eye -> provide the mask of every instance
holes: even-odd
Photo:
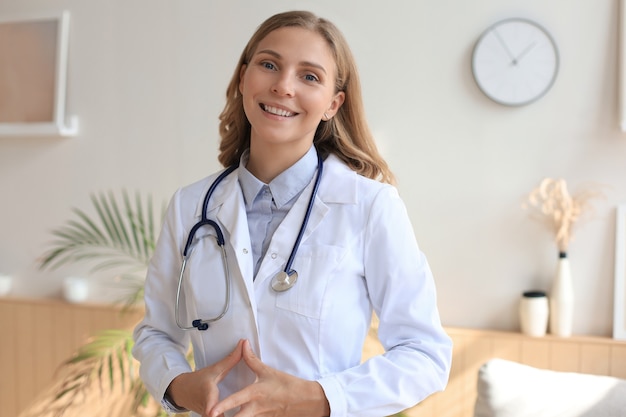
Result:
[[[267,61],[263,61],[259,64],[264,68],[270,70],[275,70],[276,68],[276,66],[272,63]]]
[[[315,75],[310,73],[304,76],[304,78],[306,81],[315,82],[319,82],[319,78]]]

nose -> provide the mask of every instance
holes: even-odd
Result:
[[[280,74],[277,78],[272,86],[272,92],[278,95],[291,97],[294,95],[295,89],[293,78],[289,74],[285,72]]]

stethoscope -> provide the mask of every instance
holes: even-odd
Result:
[[[204,198],[201,218],[190,230],[183,252],[183,258],[177,287],[175,309],[175,317],[177,326],[183,330],[207,330],[210,324],[219,320],[225,316],[229,308],[232,279],[229,271],[225,245],[225,238],[220,226],[214,221],[207,218],[208,204],[213,193],[222,180],[235,170],[239,166],[236,164],[223,171],[210,186]],[[196,232],[201,228],[208,225],[214,229],[216,242],[221,251],[226,291],[223,308],[219,315],[206,319],[194,319],[191,327],[181,324],[179,315],[180,297],[184,273],[187,262],[190,257],[194,247],[193,242]],[[315,181],[302,224],[291,252],[284,269],[275,275],[271,281],[271,286],[274,291],[281,292],[287,291],[294,286],[298,278],[298,273],[292,267],[297,251],[307,226],[318,189],[323,169],[323,159],[318,155],[318,163]]]

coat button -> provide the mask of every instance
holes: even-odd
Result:
[[[277,258],[277,254],[276,253],[272,253],[271,256],[272,259],[276,259]]]
[[[248,254],[248,249],[246,248],[243,249],[243,254]]]

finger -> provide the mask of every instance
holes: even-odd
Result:
[[[208,417],[214,405],[218,403],[219,401],[219,393],[216,391],[212,391],[208,393],[207,401],[205,405],[205,409],[203,411],[202,417]]]
[[[228,410],[241,406],[250,401],[250,393],[249,389],[245,388],[232,394],[216,404],[213,408],[209,414],[209,417],[218,417],[222,416]]]
[[[234,350],[230,352],[227,356],[215,364],[215,369],[217,370],[218,374],[216,378],[216,382],[221,382],[223,379],[230,371],[242,358],[242,354],[243,340],[240,340]]]
[[[255,355],[250,345],[249,341],[246,340],[243,346],[243,358],[246,363],[250,368],[257,376],[265,370],[265,366],[261,360]]]

